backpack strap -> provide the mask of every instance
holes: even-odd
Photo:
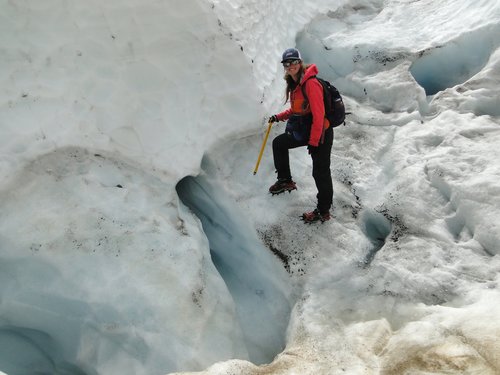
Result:
[[[301,85],[301,87],[302,93],[305,99],[305,102],[308,102],[308,98],[305,90],[305,86],[306,82],[313,78],[316,78],[316,75],[312,76],[311,76],[306,79]]]

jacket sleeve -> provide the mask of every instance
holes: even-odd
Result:
[[[284,121],[288,119],[292,113],[292,109],[290,108],[288,108],[288,109],[276,115],[279,121]]]
[[[305,84],[305,90],[308,98],[309,104],[313,118],[312,123],[310,136],[308,144],[315,147],[319,145],[320,140],[323,133],[324,125],[325,111],[323,97],[323,88],[320,82],[316,79],[309,79]]]

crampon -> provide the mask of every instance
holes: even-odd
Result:
[[[269,192],[273,195],[277,195],[287,191],[290,192],[297,189],[296,183],[294,181],[290,180],[278,180],[276,183],[269,188]]]
[[[331,216],[329,212],[321,213],[316,209],[314,211],[308,212],[302,214],[301,218],[304,222],[309,224],[312,223],[319,221],[322,223],[326,221],[330,220]]]

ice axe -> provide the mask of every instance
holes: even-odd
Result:
[[[265,147],[273,122],[271,121],[269,121],[266,133],[262,144],[258,158],[253,174],[256,175]]]

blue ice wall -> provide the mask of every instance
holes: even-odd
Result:
[[[500,41],[500,26],[492,26],[461,35],[460,37],[445,44],[423,52],[421,57],[412,64],[410,71],[414,78],[425,90],[427,95],[433,95],[446,89],[465,82],[483,69],[487,63],[492,53],[497,47]]]
[[[254,364],[270,363],[275,355],[283,350],[285,343],[285,334],[289,319],[290,311],[288,276],[279,260],[261,243],[253,227],[245,218],[245,214],[224,193],[223,189],[204,175],[196,177],[186,177],[177,184],[177,192],[183,203],[190,208],[201,221],[205,233],[209,241],[211,255],[213,262],[224,281],[234,301],[250,359]]]

